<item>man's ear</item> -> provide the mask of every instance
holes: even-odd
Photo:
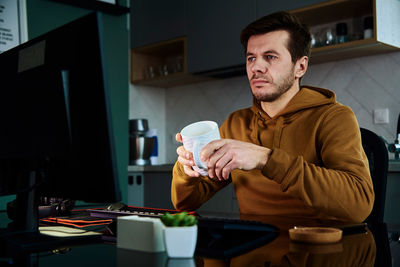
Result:
[[[296,63],[295,68],[294,75],[295,73],[295,78],[300,78],[306,73],[308,66],[308,57],[306,56],[301,57],[303,58],[298,59]]]

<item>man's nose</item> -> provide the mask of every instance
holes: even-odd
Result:
[[[251,67],[251,71],[255,73],[257,72],[262,73],[268,72],[267,71],[267,64],[260,59],[258,57],[253,63]]]

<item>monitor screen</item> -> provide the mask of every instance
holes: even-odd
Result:
[[[92,13],[0,54],[0,195],[17,194],[17,210],[32,209],[37,206],[38,196],[55,197],[99,203],[112,203],[120,200],[120,188],[119,188],[110,103],[103,52],[102,35],[102,21],[100,13]]]

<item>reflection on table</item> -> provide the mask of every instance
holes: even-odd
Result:
[[[320,245],[294,242],[289,239],[288,230],[295,226],[336,226],[344,223],[333,221],[307,220],[299,218],[295,218],[263,216],[242,216],[241,219],[256,219],[265,222],[271,223],[277,226],[281,229],[280,234],[276,239],[269,243],[254,249],[244,254],[228,259],[220,259],[202,258],[197,260],[198,266],[374,266],[377,251],[373,234],[369,228],[364,233],[344,235],[341,241],[336,243]]]
[[[48,251],[27,255],[19,255],[26,258],[19,262],[25,262],[25,266],[117,266],[121,267],[134,266],[392,266],[387,228],[385,224],[375,225],[369,225],[363,232],[344,235],[340,242],[322,245],[291,242],[287,230],[295,226],[337,226],[350,223],[343,223],[335,221],[312,220],[299,218],[267,216],[244,216],[240,219],[249,220],[256,220],[277,226],[280,230],[275,236],[264,233],[254,233],[239,231],[232,231],[225,234],[199,234],[197,248],[194,259],[176,259],[168,258],[165,252],[157,253],[151,253],[122,249],[118,249],[114,243],[84,244],[57,251]],[[9,258],[0,256],[0,263],[9,262]],[[236,240],[229,246],[223,246],[233,240]],[[212,245],[219,242],[217,247]],[[229,241],[224,243],[224,238]],[[15,258],[11,260],[17,262]]]

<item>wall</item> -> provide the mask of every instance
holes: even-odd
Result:
[[[390,142],[394,140],[397,127],[397,119],[400,112],[400,52],[314,65],[310,66],[302,82],[304,84],[328,88],[336,92],[338,101],[351,107],[357,116],[360,126],[371,130],[382,136]],[[218,80],[166,89],[131,86],[130,94],[135,96],[130,99],[130,119],[139,116],[151,117],[150,124],[162,126],[166,121],[165,128],[160,131],[160,135],[165,137],[165,143],[160,145],[160,151],[164,154],[162,163],[175,163],[177,143],[173,141],[176,133],[189,123],[200,120],[214,120],[221,124],[230,112],[240,108],[249,106],[253,103],[247,77],[243,76],[227,79]],[[373,124],[373,110],[377,108],[389,108],[390,124]],[[140,106],[140,112],[136,111]]]
[[[120,180],[120,184],[127,184],[128,146],[128,105],[129,83],[129,40],[128,15],[116,16],[107,14],[103,14],[104,40],[105,54],[107,65],[106,74],[107,72],[109,82],[113,124],[115,138],[118,169]],[[28,28],[28,39],[31,39],[77,18],[85,15],[93,11],[65,4],[44,0],[26,0]],[[13,198],[7,197],[0,197],[0,210],[4,210],[7,202]],[[121,186],[123,200],[127,199],[127,189]],[[121,5],[127,5],[127,0],[119,1]]]
[[[166,116],[165,97],[166,89],[148,87],[144,86],[131,86],[129,94],[129,119],[144,118],[148,120],[150,130],[153,128],[157,129],[158,134],[159,150],[159,163],[163,163],[168,162],[166,159],[166,151],[165,149],[167,141],[170,141],[170,139],[166,140],[165,130],[167,123]]]

